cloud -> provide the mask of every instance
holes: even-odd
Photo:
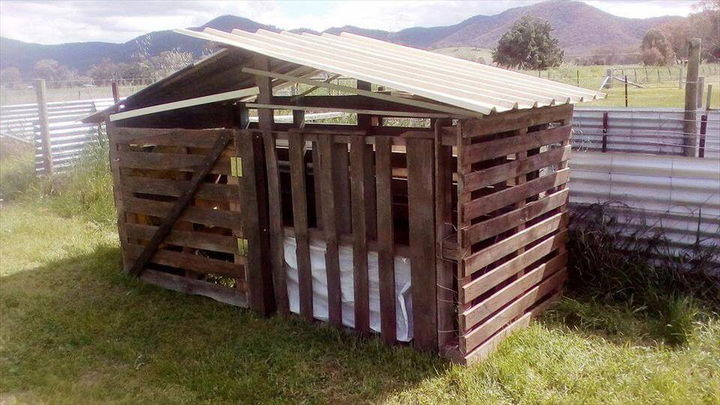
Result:
[[[183,27],[199,26],[220,15],[231,14],[287,29],[304,27],[319,30],[347,25],[354,25],[370,29],[397,30],[414,26],[435,26],[455,24],[478,14],[493,15],[510,8],[536,3],[541,0],[480,1],[443,1],[437,0],[415,1],[171,1],[145,0],[85,1],[5,1],[0,1],[0,35],[20,40],[47,44],[68,42],[91,41],[124,42],[148,32]],[[588,3],[611,13],[631,17],[644,17],[669,14],[686,15],[695,1],[638,1],[584,0]]]

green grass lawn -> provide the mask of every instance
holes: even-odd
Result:
[[[60,216],[57,210],[36,202],[8,202],[0,210],[0,403],[125,403],[270,402],[353,403],[364,402],[419,403],[720,403],[720,319],[712,314],[698,317],[688,342],[682,346],[668,346],[655,332],[658,320],[641,308],[625,305],[606,305],[578,297],[564,299],[538,322],[509,338],[487,362],[469,367],[454,366],[442,360],[402,347],[385,347],[376,339],[361,341],[347,333],[319,325],[309,325],[296,319],[262,319],[245,310],[145,285],[120,273],[120,257],[115,229],[106,222],[91,221],[79,216]]]

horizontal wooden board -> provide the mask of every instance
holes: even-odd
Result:
[[[550,233],[559,229],[563,229],[567,227],[568,217],[568,213],[559,213],[555,215],[502,240],[463,259],[464,261],[464,272],[463,276],[469,276],[496,261],[514,252],[528,244]]]
[[[526,206],[476,224],[474,224],[459,231],[464,233],[462,240],[465,241],[465,245],[468,246],[495,236],[518,226],[530,220],[564,205],[567,201],[569,191],[566,189],[544,197],[536,201],[530,202]]]
[[[563,126],[500,139],[468,145],[464,149],[464,156],[463,163],[469,164],[506,156],[520,152],[526,151],[550,144],[568,141],[570,136],[572,127],[568,125]]]
[[[211,148],[221,132],[230,130],[215,129],[205,130],[179,129],[132,128],[127,128],[117,127],[113,129],[112,138],[113,142],[120,144],[141,144],[154,145],[181,146],[205,148]]]
[[[204,281],[192,279],[150,269],[146,269],[140,276],[142,280],[148,283],[171,290],[188,294],[204,296],[223,303],[244,308],[248,308],[247,294],[238,289],[232,288]]]
[[[204,162],[205,156],[200,154],[196,155],[191,154],[169,153],[139,152],[117,152],[118,166],[124,168],[164,170],[192,171]],[[219,158],[210,173],[219,174],[230,174],[230,161],[229,157],[225,156]]]
[[[129,192],[178,197],[189,187],[190,181],[151,178],[138,176],[124,176],[120,179],[124,192]],[[199,199],[219,201],[236,201],[239,194],[239,186],[234,184],[226,184],[202,183],[194,196]]]
[[[566,168],[553,173],[522,184],[504,189],[497,192],[468,202],[462,205],[463,217],[467,220],[471,220],[478,217],[515,203],[525,200],[525,199],[566,183],[569,181],[570,173],[570,169]]]
[[[539,300],[558,289],[564,282],[567,278],[566,271],[559,271],[525,293],[519,298],[511,303],[496,314],[483,322],[476,328],[465,333],[460,339],[460,343],[468,351],[476,347],[493,335],[505,325],[522,314]]]
[[[231,262],[208,258],[203,256],[160,249],[155,252],[150,261],[152,263],[180,268],[206,274],[214,274],[226,276],[244,280],[245,276],[244,266],[245,262],[241,257],[239,262]],[[144,245],[134,244],[127,244],[127,257],[133,260],[139,256],[144,249]]]
[[[503,341],[512,333],[523,327],[527,327],[532,319],[541,313],[560,298],[562,293],[558,292],[524,315],[506,327],[473,351],[468,352],[465,356],[465,363],[470,364],[485,360],[499,345]]]
[[[166,244],[182,246],[192,248],[234,254],[238,255],[237,246],[237,240],[235,237],[205,232],[173,230],[162,242]],[[127,223],[126,228],[127,237],[130,239],[149,240],[158,228],[157,226]]]
[[[565,267],[567,262],[567,253],[563,253],[545,263],[540,265],[529,271],[524,275],[493,294],[482,302],[467,309],[460,314],[460,323],[465,330],[471,329],[480,322],[504,306],[513,299],[534,286],[546,278],[559,271]]]
[[[536,261],[558,249],[564,248],[567,237],[567,231],[563,230],[558,234],[552,236],[533,247],[475,279],[464,284],[459,291],[459,300],[463,303],[468,303],[519,272]]]
[[[464,180],[464,192],[470,192],[520,176],[540,169],[555,164],[568,160],[571,152],[571,145],[560,148],[555,148],[539,154],[482,170],[474,171],[467,173]]]
[[[240,212],[209,209],[194,207],[188,207],[181,216],[179,221],[186,221],[211,226],[221,227],[238,230],[242,229],[242,216]],[[127,196],[123,196],[123,207],[126,212],[164,218],[172,207],[172,202],[163,202],[137,198]]]
[[[467,138],[482,136],[510,131],[520,128],[525,128],[551,122],[571,119],[573,106],[569,104],[546,107],[524,110],[505,112],[473,120],[464,121],[462,127],[462,137]]]

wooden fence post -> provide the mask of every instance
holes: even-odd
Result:
[[[44,175],[45,174],[49,176],[53,174],[53,166],[51,150],[51,145],[48,116],[46,94],[46,89],[45,80],[41,79],[36,79],[34,83],[36,94],[41,142]]]
[[[117,104],[119,100],[119,92],[118,85],[117,81],[114,81],[114,79],[111,83],[111,87],[114,103]]]
[[[684,122],[683,129],[683,135],[685,148],[684,152],[685,156],[696,156],[695,152],[695,148],[697,144],[697,127],[696,123],[697,117],[697,92],[699,72],[701,39],[694,38],[689,41],[688,48],[688,65],[686,81]]]
[[[708,110],[711,108],[712,94],[712,88],[713,90],[712,84],[708,84],[707,92],[705,109]]]
[[[702,109],[704,90],[704,77],[699,77],[697,81],[697,100],[696,105],[698,109]]]

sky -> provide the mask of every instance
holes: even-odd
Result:
[[[54,1],[0,0],[0,35],[22,41],[49,44],[72,42],[98,41],[121,43],[152,31],[198,26],[218,16],[232,14],[286,29],[305,27],[320,31],[334,26],[353,25],[365,28],[395,31],[414,26],[432,26],[451,25],[478,14],[489,15],[497,14],[507,9],[536,3],[540,0],[519,0],[451,1],[447,0],[399,1],[282,1],[278,0],[250,1],[227,0],[223,1],[117,0]],[[642,18],[669,15],[687,15],[692,12],[696,0],[581,0],[609,13],[625,17]]]

